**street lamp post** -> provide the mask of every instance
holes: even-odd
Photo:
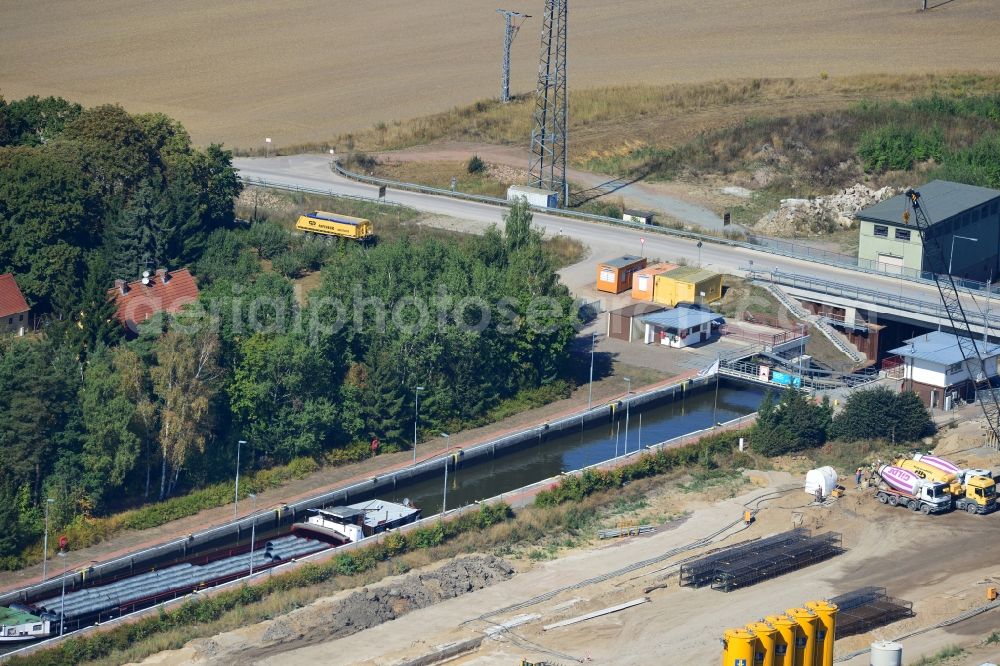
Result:
[[[631,379],[627,377],[623,377],[624,381],[627,382],[626,407],[626,428],[624,444],[624,455],[627,456],[628,450],[628,441],[629,425],[630,407]]]
[[[442,514],[446,513],[447,494],[448,484],[448,456],[446,455],[444,462],[444,486],[443,491]],[[450,435],[442,432],[440,435],[450,442]]]
[[[415,388],[415,415],[414,428],[413,451],[413,464],[416,464],[416,455],[418,435],[419,405],[419,392],[425,389],[422,385]]]
[[[49,528],[49,506],[54,503],[54,499],[47,497],[45,505],[45,529],[43,543],[43,570],[42,581],[44,582],[47,577],[47,564],[48,552],[47,548]]]
[[[592,333],[592,341],[590,365],[590,370],[588,394],[588,410],[592,409],[592,389],[594,365],[594,355],[596,340],[596,331]]]
[[[256,518],[257,520],[256,511],[256,502],[257,496],[253,493],[249,493],[249,496],[252,500],[252,510],[253,518],[252,522],[251,541],[249,570],[249,574],[252,578],[254,567],[254,556],[255,536]]]
[[[241,445],[248,443],[244,440],[239,440],[238,444],[236,466],[235,484],[234,503],[234,519],[238,517],[238,506],[239,484],[240,460]]]
[[[949,259],[949,264],[948,271],[949,275],[953,275],[952,272],[954,251],[955,245],[955,239],[961,239],[966,240],[972,242],[978,242],[977,238],[968,237],[957,235],[953,235],[952,238],[951,249]]]
[[[66,577],[68,566],[68,562],[66,559],[66,553],[60,550],[58,554],[63,560],[62,590],[61,593],[60,616],[60,636],[64,635],[65,617],[64,613],[65,605],[65,597]]]
[[[806,325],[803,321],[799,323],[800,331],[800,350],[798,367],[799,371],[800,385],[804,388],[803,369],[803,359],[805,348]]]

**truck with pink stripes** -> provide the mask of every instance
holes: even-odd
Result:
[[[880,480],[876,492],[876,499],[881,503],[893,506],[901,506],[927,514],[944,512],[952,509],[952,496],[947,485],[927,480],[905,469],[890,465],[881,465],[876,472]]]

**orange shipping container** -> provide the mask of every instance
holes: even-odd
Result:
[[[638,300],[652,302],[654,298],[655,276],[672,270],[678,267],[677,265],[668,263],[654,263],[634,273],[632,283],[632,298]]]
[[[596,290],[614,294],[622,293],[631,287],[633,274],[646,266],[646,259],[630,255],[627,255],[598,264]]]

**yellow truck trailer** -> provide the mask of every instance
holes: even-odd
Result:
[[[337,237],[364,242],[374,238],[372,221],[367,219],[348,216],[322,211],[317,211],[310,214],[303,214],[299,216],[296,225],[296,230],[320,235]]]

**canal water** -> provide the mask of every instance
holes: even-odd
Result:
[[[518,489],[544,479],[606,461],[626,452],[630,452],[711,426],[716,408],[714,383],[684,395],[679,389],[674,396],[631,410],[627,420],[624,408],[620,410],[613,421],[610,416],[604,424],[577,431],[540,438],[537,443],[510,453],[465,464],[448,471],[447,507],[451,509]],[[765,390],[756,386],[723,380],[719,385],[716,421],[722,423],[757,411]],[[383,492],[382,497],[396,501],[408,498],[421,508],[425,517],[440,512],[444,491],[444,472],[438,477],[417,482],[398,489],[393,497]]]

